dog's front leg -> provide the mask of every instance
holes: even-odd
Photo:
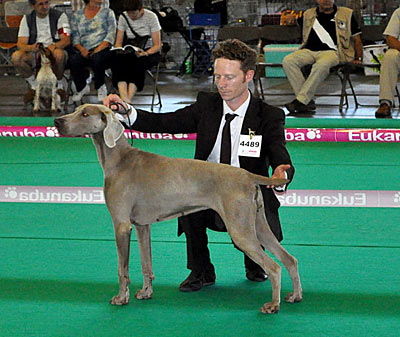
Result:
[[[36,114],[38,113],[39,109],[40,96],[41,86],[40,82],[38,82],[36,87],[35,96],[34,102],[33,113]]]
[[[57,101],[56,96],[57,96],[56,87],[56,83],[53,83],[52,88],[52,96],[51,111],[52,115],[55,115],[57,111],[56,110],[57,107],[56,106]]]
[[[153,292],[152,281],[154,278],[152,267],[151,241],[151,225],[135,225],[136,234],[137,236],[140,253],[141,259],[141,264],[143,279],[143,287],[137,291],[135,297],[138,299],[151,299]]]
[[[118,255],[118,266],[119,288],[119,294],[115,296],[111,299],[110,303],[116,305],[123,305],[129,303],[129,286],[130,282],[129,273],[129,265],[130,243],[130,239],[131,235],[132,227],[130,222],[118,222],[114,224],[115,233]]]

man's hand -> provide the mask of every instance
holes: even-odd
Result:
[[[123,108],[128,109],[129,107],[118,95],[114,94],[110,94],[105,98],[103,100],[103,104],[108,107],[115,112],[125,112]]]
[[[85,58],[89,58],[90,53],[89,50],[86,49],[82,47],[80,50],[81,55]]]
[[[283,164],[276,167],[271,177],[269,178],[274,179],[287,179],[285,171],[291,167],[289,164]],[[273,185],[267,185],[267,188],[274,188],[277,186]]]
[[[39,43],[35,43],[31,45],[30,46],[30,51],[33,52],[38,52],[39,50]]]

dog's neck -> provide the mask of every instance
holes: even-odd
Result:
[[[115,147],[109,148],[105,143],[103,135],[103,131],[92,135],[92,139],[96,149],[98,159],[102,167],[105,177],[113,174],[115,167],[119,165],[121,159],[124,155],[124,154],[133,149],[132,148],[127,140],[125,136],[121,136],[116,142]]]
[[[45,66],[46,65],[50,65],[51,63],[51,62],[48,58],[42,57],[41,64],[41,65]]]

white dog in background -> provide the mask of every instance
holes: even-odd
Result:
[[[57,79],[52,69],[52,65],[53,57],[50,51],[42,45],[39,46],[39,51],[41,59],[41,66],[36,78],[36,89],[34,101],[33,114],[36,115],[38,114],[39,110],[49,110],[49,107],[52,115],[55,115],[60,108],[60,96],[56,93],[57,87]]]

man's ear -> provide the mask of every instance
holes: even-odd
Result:
[[[107,108],[103,110],[103,113],[106,118],[106,127],[103,132],[103,135],[105,143],[107,147],[111,148],[115,147],[116,143],[118,140],[123,134],[125,129],[112,111]]]
[[[246,82],[249,82],[253,80],[255,73],[255,71],[253,70],[248,70],[245,75],[245,78]]]

